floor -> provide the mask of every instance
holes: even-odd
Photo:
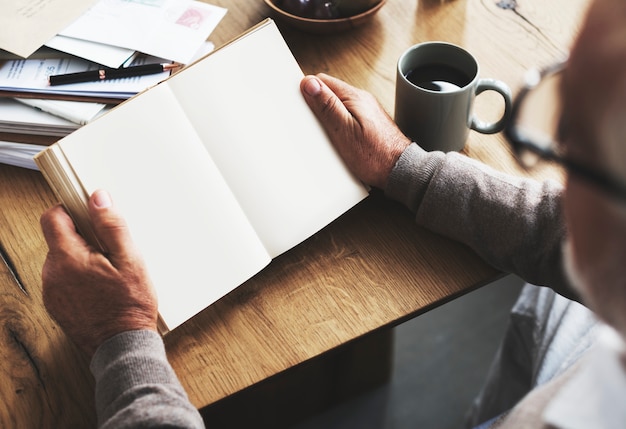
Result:
[[[449,429],[462,427],[464,415],[481,385],[505,328],[509,311],[523,284],[522,280],[514,276],[508,276],[395,328],[393,364],[391,378],[388,383],[330,408],[295,425],[289,429],[346,428],[371,429]]]

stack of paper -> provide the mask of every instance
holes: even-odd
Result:
[[[12,165],[24,168],[39,170],[33,159],[36,154],[47,148],[47,146],[20,143],[6,142],[0,141],[0,163]]]
[[[23,104],[9,98],[0,98],[0,132],[18,134],[31,134],[35,135],[64,136],[79,128],[80,125],[53,115],[46,113]]]
[[[58,50],[113,68],[121,67],[136,51],[185,64],[189,63],[225,14],[226,9],[198,1],[190,0],[102,0],[87,2],[83,0],[24,0],[3,6],[3,12],[0,16],[0,48],[24,58],[31,55],[44,44]],[[18,33],[23,37],[14,37]]]
[[[47,78],[52,75],[144,64],[176,62],[185,65],[210,51],[213,45],[206,40],[226,13],[226,9],[195,0],[94,0],[86,2],[82,0],[25,0],[9,4],[0,16],[0,132],[64,136],[108,110],[107,105],[117,104],[156,84],[169,76],[170,72],[121,79],[50,86]]]
[[[120,0],[100,0],[81,17],[58,34],[67,38],[127,49],[131,52],[136,51],[188,65],[204,42],[225,14],[225,9],[198,1],[186,0],[136,1]],[[102,62],[95,58],[89,58],[93,61]],[[118,67],[120,63],[109,67]]]
[[[12,60],[0,65],[0,90],[5,96],[18,97],[39,97],[48,99],[98,102],[116,104],[156,84],[169,76],[169,71],[160,73],[121,79],[116,79],[52,86],[48,85],[48,76],[52,75],[73,73],[91,70],[98,70],[101,66],[79,58],[73,57],[69,58]],[[166,61],[155,57],[141,55],[136,58],[131,65],[135,66],[144,64],[159,63]]]

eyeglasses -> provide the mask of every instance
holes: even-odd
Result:
[[[621,200],[626,201],[626,184],[621,180],[606,172],[585,165],[568,157],[560,143],[563,139],[565,128],[563,110],[560,93],[563,74],[566,64],[566,60],[554,64],[542,70],[531,70],[527,73],[524,84],[513,104],[510,121],[504,131],[505,136],[511,145],[520,165],[528,169],[533,167],[542,160],[552,161],[562,166],[570,173],[582,179]]]

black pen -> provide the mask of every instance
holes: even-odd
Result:
[[[48,76],[48,83],[52,86],[68,84],[106,80],[147,75],[160,73],[166,71],[170,71],[183,66],[179,63],[172,63],[160,64],[149,64],[116,69],[114,68],[104,68],[100,69],[74,73],[54,75]]]

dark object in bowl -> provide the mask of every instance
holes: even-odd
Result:
[[[334,19],[340,17],[340,12],[335,2],[331,0],[275,0],[275,4],[281,9],[286,12],[293,15],[305,18],[316,19]]]
[[[354,15],[342,17],[342,16],[327,18],[311,18],[297,15],[282,9],[281,6],[284,0],[264,0],[267,5],[271,8],[278,19],[300,30],[312,33],[322,34],[339,32],[348,30],[363,24],[370,20],[373,16],[384,4],[387,0],[369,0],[374,4],[366,10],[360,13]],[[292,1],[291,6],[297,8],[302,7],[298,10],[292,12],[311,13],[310,4],[304,1],[295,3]],[[333,13],[338,14],[338,10],[332,11],[332,7],[324,9],[321,13]],[[326,3],[332,3],[327,0]]]

